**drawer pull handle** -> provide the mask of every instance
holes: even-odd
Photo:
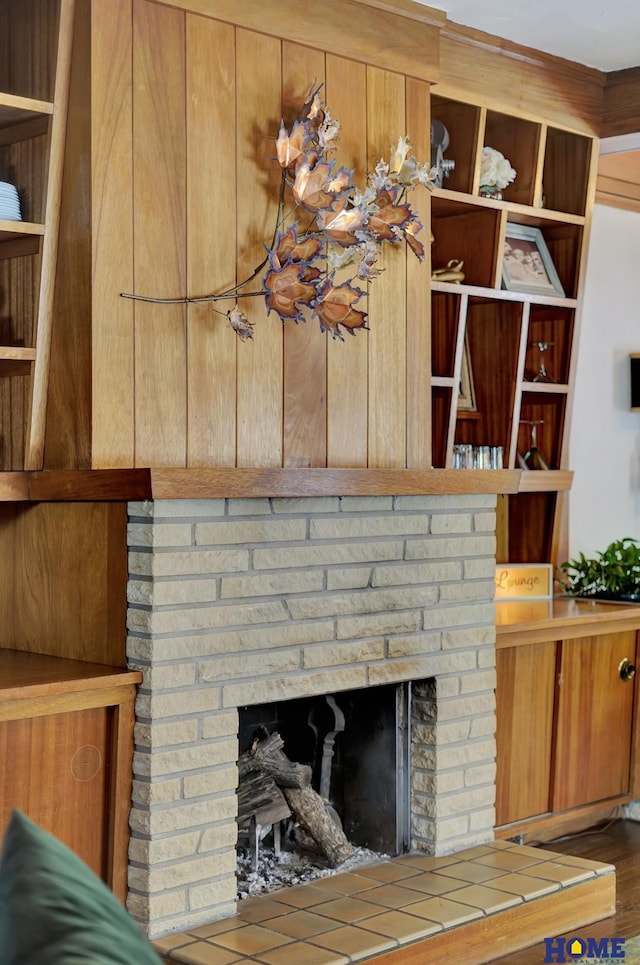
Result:
[[[628,682],[635,676],[635,667],[628,658],[624,658],[620,663],[618,667],[619,676],[623,682]]]

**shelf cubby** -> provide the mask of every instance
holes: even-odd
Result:
[[[450,261],[463,261],[464,284],[489,288],[495,288],[499,269],[498,240],[500,235],[501,213],[498,208],[470,203],[461,204],[434,193],[432,200],[432,230],[434,239],[432,247],[432,265],[434,269],[444,268]]]
[[[483,146],[491,147],[501,152],[510,163],[516,172],[516,178],[502,192],[504,200],[530,206],[534,204],[538,182],[539,157],[542,129],[541,124],[529,120],[508,115],[489,109],[486,114],[486,121]]]
[[[455,166],[444,180],[443,187],[455,191],[471,194],[473,186],[478,154],[479,125],[481,112],[478,106],[434,95],[431,102],[431,112],[432,120],[437,120],[444,124],[449,134],[450,142],[444,154],[445,158],[455,162]]]
[[[547,131],[542,184],[543,190],[544,206],[550,209],[577,215],[585,215],[588,194],[590,165],[593,142],[591,138],[560,129],[549,127]]]

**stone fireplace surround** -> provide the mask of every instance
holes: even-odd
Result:
[[[129,503],[128,662],[144,674],[137,701],[128,908],[152,939],[236,913],[236,802],[239,707],[413,680],[414,686],[411,750],[411,848],[440,856],[493,838],[495,786],[495,629],[494,624],[495,496],[487,495],[160,500]]]

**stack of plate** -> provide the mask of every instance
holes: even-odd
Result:
[[[23,219],[21,217],[19,195],[15,186],[9,183],[0,181],[0,220],[4,220],[19,221]]]

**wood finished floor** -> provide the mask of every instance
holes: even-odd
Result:
[[[550,850],[613,864],[616,868],[617,899],[615,916],[600,921],[578,931],[580,937],[591,936],[595,938],[612,937],[630,938],[640,934],[640,823],[618,820],[609,828],[600,832],[590,831],[563,841],[548,842],[545,846]],[[527,949],[492,961],[489,965],[541,965],[545,956],[544,944],[538,944]],[[640,965],[632,962],[627,958],[627,965]]]

